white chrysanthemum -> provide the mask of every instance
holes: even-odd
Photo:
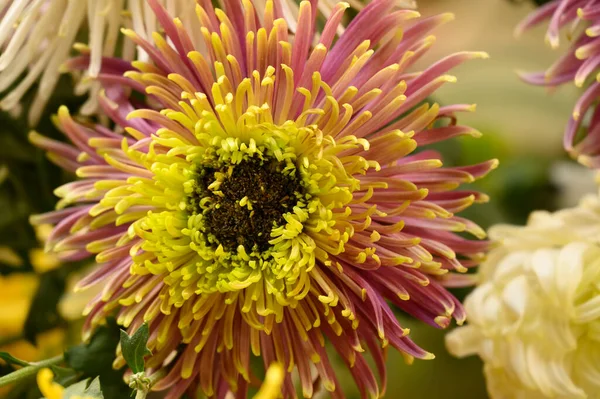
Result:
[[[480,268],[479,285],[465,300],[469,324],[449,333],[446,341],[450,352],[460,357],[476,354],[483,358],[490,397],[497,399],[525,399],[552,398],[557,399],[600,398],[600,202],[597,196],[590,196],[581,201],[578,207],[564,210],[555,213],[534,212],[526,227],[498,226],[491,229],[490,237],[500,242],[500,246],[491,252],[489,258]]]
[[[0,0],[0,46],[3,50],[0,59],[0,91],[6,91],[12,84],[19,83],[0,102],[0,107],[4,110],[11,111],[17,109],[24,94],[39,78],[39,88],[29,112],[29,120],[31,124],[36,124],[59,79],[61,67],[70,56],[72,48],[75,42],[82,39],[83,28],[88,27],[88,40],[91,59],[87,75],[95,78],[100,71],[102,56],[116,55],[119,32],[122,27],[132,27],[143,36],[149,37],[157,25],[154,15],[144,0]],[[193,18],[196,1],[192,0],[161,0],[170,11]],[[81,110],[88,113],[95,110],[96,96],[94,92],[97,87],[88,80],[83,80],[77,90],[81,94],[92,88],[89,103]],[[119,55],[126,59],[134,59],[136,49],[129,43],[125,43]]]
[[[0,59],[0,92],[6,91],[11,85],[18,83],[0,102],[0,109],[19,112],[21,98],[39,78],[39,88],[28,115],[30,124],[35,125],[55,88],[61,73],[61,67],[70,56],[75,41],[83,39],[86,26],[91,60],[86,76],[94,79],[100,73],[102,56],[114,56],[127,60],[146,60],[145,54],[140,49],[136,57],[136,50],[128,40],[120,49],[118,43],[119,30],[124,27],[133,28],[143,39],[149,39],[158,26],[155,16],[145,0],[0,0],[0,48],[2,52]],[[196,0],[159,0],[171,15],[180,15],[184,26],[195,21]],[[99,87],[92,79],[82,79],[76,91],[81,94],[91,91],[88,101],[80,112],[91,115],[96,109],[96,100]],[[290,29],[294,30],[298,11],[297,0],[284,0],[282,4],[282,13],[290,23]],[[327,18],[338,0],[319,1],[319,10]],[[415,0],[397,0],[398,7],[415,8]],[[192,38],[195,48],[203,48],[201,32],[197,28],[198,35]],[[350,0],[353,7],[360,9],[369,0]],[[253,0],[259,12],[264,8],[266,0]],[[227,8],[227,0],[222,0]]]

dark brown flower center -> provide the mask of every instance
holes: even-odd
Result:
[[[190,198],[189,209],[195,214],[202,213],[204,230],[212,244],[221,244],[226,250],[235,252],[239,245],[243,245],[247,252],[255,251],[262,252],[269,248],[270,234],[273,228],[285,223],[284,214],[291,211],[301,197],[304,190],[297,175],[284,170],[285,164],[272,159],[263,160],[253,157],[232,166],[225,166],[221,168],[203,167],[198,172],[196,192]],[[215,174],[219,172],[225,174],[219,188],[208,187],[218,179]],[[211,198],[206,202],[206,197]]]

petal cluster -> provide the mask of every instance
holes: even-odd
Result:
[[[73,47],[90,54],[90,65],[75,89],[78,94],[89,93],[89,99],[80,111],[84,114],[92,114],[97,111],[97,96],[101,86],[94,84],[100,70],[102,57],[117,56],[125,60],[146,59],[148,54],[126,41],[121,49],[118,43],[119,30],[123,28],[132,28],[143,38],[150,38],[157,25],[154,13],[144,0],[82,0],[78,1],[56,0],[14,0],[0,3],[0,14],[2,18],[0,25],[0,46],[3,50],[0,59],[0,92],[6,92],[5,97],[0,100],[2,110],[13,111],[20,109],[20,101],[28,90],[37,82],[38,86],[36,96],[28,111],[30,125],[36,125],[64,70],[63,65],[69,58]],[[170,14],[180,16],[182,21],[189,30],[191,40],[198,46],[201,42],[201,36],[193,33],[195,0],[160,0]],[[298,6],[294,0],[281,2],[281,11],[290,21],[290,29],[295,32]],[[325,18],[330,15],[337,1],[327,0],[319,3],[319,12]],[[403,8],[416,8],[414,0],[399,0],[397,6]],[[350,5],[360,11],[364,6],[363,0],[353,0]],[[86,32],[89,38],[87,44],[77,43],[77,39]],[[258,0],[254,2],[261,11],[265,6],[265,0]],[[197,2],[206,5],[206,0]],[[25,73],[25,78],[19,79]]]
[[[21,100],[27,91],[37,82],[39,86],[35,98],[28,111],[29,122],[33,125],[37,124],[47,102],[54,91],[62,71],[62,67],[72,54],[72,48],[84,31],[88,28],[89,46],[78,43],[75,47],[90,53],[90,63],[85,76],[95,78],[99,72],[103,56],[118,56],[128,60],[135,59],[136,50],[132,43],[125,43],[121,50],[118,45],[119,30],[124,27],[133,27],[144,37],[153,31],[157,23],[149,7],[141,0],[81,0],[76,1],[58,0],[14,0],[0,3],[0,44],[2,51],[0,58],[0,92],[7,92],[0,102],[0,107],[4,110],[18,110]],[[88,113],[96,110],[96,97],[99,87],[90,80],[86,79],[78,85],[77,92],[81,94],[91,89],[90,99],[81,111]],[[168,4],[172,11],[184,15],[193,15],[195,2],[186,0],[170,1],[160,0],[164,4]],[[138,52],[138,56],[144,57],[143,52]]]
[[[555,87],[571,81],[578,87],[585,87],[585,90],[575,105],[571,116],[566,125],[564,139],[564,147],[571,155],[584,165],[594,168],[600,168],[600,111],[596,106],[600,93],[600,26],[600,0],[554,0],[540,7],[523,21],[517,28],[517,34],[548,20],[548,28],[546,32],[546,42],[553,48],[558,48],[561,30],[567,31],[567,35],[571,40],[564,54],[544,72],[522,74],[521,76],[526,82],[537,85]]]
[[[600,290],[597,283],[600,276],[600,200],[596,195],[582,199],[578,207],[564,210],[555,213],[534,212],[525,227],[499,226],[490,229],[490,237],[500,242],[499,247],[491,251],[488,259],[480,266],[478,287],[464,300],[468,316],[468,325],[460,327],[447,335],[447,347],[456,356],[479,355],[484,361],[488,390],[492,398],[596,398],[600,389]]]
[[[153,388],[168,391],[167,398],[180,398],[184,392],[222,398],[230,391],[242,399],[258,380],[249,366],[256,356],[267,367],[276,362],[285,366],[282,396],[297,397],[292,377],[296,374],[304,397],[311,397],[320,383],[335,398],[344,398],[326,348],[327,341],[350,370],[363,397],[381,397],[386,383],[385,350],[390,346],[403,353],[407,361],[434,357],[408,338],[409,331],[401,327],[390,304],[438,329],[465,318],[461,304],[443,287],[468,282],[460,274],[481,261],[489,243],[465,238],[460,232],[484,239],[482,228],[455,214],[488,197],[476,191],[455,189],[483,176],[497,165],[495,160],[464,167],[445,168],[438,153],[420,147],[460,135],[478,136],[480,132],[457,123],[457,113],[475,110],[468,104],[440,106],[426,100],[442,85],[457,80],[446,72],[465,61],[488,56],[481,52],[464,52],[451,55],[418,72],[411,67],[436,40],[429,32],[452,17],[448,14],[424,18],[414,11],[399,9],[396,0],[375,0],[339,35],[347,3],[336,4],[319,35],[316,31],[318,2],[301,2],[293,36],[279,2],[267,1],[262,13],[249,1],[227,0],[224,12],[208,3],[195,7],[196,23],[192,33],[179,18],[173,19],[157,0],[148,0],[164,34],[153,33],[151,43],[134,30],[124,30],[124,35],[148,55],[148,61],[127,62],[117,58],[104,58],[97,78],[104,88],[98,101],[116,129],[74,119],[63,106],[55,119],[73,145],[61,143],[32,132],[31,141],[47,150],[51,160],[80,178],[57,189],[58,210],[31,218],[33,222],[55,224],[46,246],[73,261],[94,255],[98,267],[78,284],[80,289],[101,283],[103,290],[87,307],[86,335],[115,312],[119,323],[133,331],[146,321],[152,330],[148,344],[154,355],[147,362],[150,374],[166,368],[167,374]],[[85,54],[68,62],[72,69],[88,69],[92,56]],[[367,349],[377,365],[379,380],[373,373],[365,355]],[[191,34],[198,33],[203,42],[194,45]],[[119,355],[115,367],[126,365]]]

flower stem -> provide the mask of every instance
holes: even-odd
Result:
[[[38,362],[32,363],[28,366],[22,368],[4,376],[0,377],[0,387],[2,387],[18,381],[35,375],[40,369],[61,363],[64,359],[62,353],[61,355],[48,359]]]
[[[149,393],[153,385],[167,375],[166,370],[163,369],[155,373],[149,377],[147,381],[147,385],[143,388],[141,389],[137,389],[135,399],[146,399],[147,394]]]

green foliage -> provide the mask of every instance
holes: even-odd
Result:
[[[30,363],[23,360],[17,358],[11,355],[7,352],[0,352],[0,358],[10,364],[15,365],[22,366],[26,366],[30,365]]]
[[[147,347],[147,343],[149,336],[149,331],[148,326],[145,322],[139,329],[137,329],[133,335],[129,336],[126,331],[122,330],[120,332],[120,340],[123,356],[133,373],[139,373],[144,371],[145,365],[144,356],[151,355],[151,351]]]
[[[81,344],[70,348],[65,352],[65,359],[68,366],[82,373],[84,377],[94,377],[99,376],[99,379],[102,391],[105,397],[113,399],[125,399],[129,397],[132,391],[127,387],[123,381],[123,371],[115,370],[111,367],[114,360],[116,348],[119,342],[119,328],[114,319],[109,319],[106,325],[98,327],[88,343]]]
[[[64,391],[63,396],[64,399],[68,399],[74,396],[85,397],[96,399],[104,399],[103,393],[101,389],[101,384],[98,376],[92,380],[84,380],[74,384],[70,386]]]

